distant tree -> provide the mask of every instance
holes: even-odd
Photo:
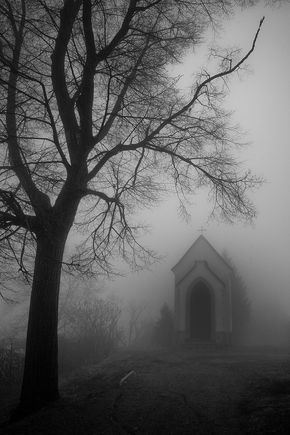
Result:
[[[70,325],[70,318],[69,313],[72,307],[82,301],[95,301],[99,296],[101,297],[104,290],[102,283],[93,278],[93,280],[78,278],[73,276],[69,276],[65,274],[63,277],[61,285],[61,290],[59,300],[58,327],[59,334],[65,334],[67,329],[71,330]]]
[[[162,307],[160,311],[160,317],[157,322],[155,327],[154,334],[156,342],[160,345],[166,347],[173,345],[174,335],[174,317],[172,312],[168,305],[165,303]]]
[[[13,342],[8,345],[3,346],[0,342],[0,381],[1,385],[0,396],[0,400],[6,397],[5,385],[19,384],[21,382],[21,378],[23,370],[23,360],[24,362],[23,354],[19,353],[13,346]]]
[[[61,347],[61,355],[63,360],[67,360],[71,358],[70,366],[75,368],[84,364],[88,364],[95,363],[108,355],[119,345],[121,336],[121,331],[119,323],[121,314],[121,308],[115,300],[89,295],[71,300],[64,304],[60,313],[62,321],[59,331]]]
[[[130,302],[127,308],[128,318],[128,342],[129,346],[131,344],[138,339],[138,337],[141,331],[142,323],[142,315],[144,312],[146,307],[143,303],[139,303],[136,301],[130,301]]]
[[[223,255],[228,264],[232,267],[232,274],[231,278],[232,294],[231,292],[232,300],[232,339],[234,344],[239,344],[243,343],[246,337],[247,328],[249,324],[251,316],[251,304],[249,299],[248,290],[244,280],[238,271],[237,267],[235,266],[233,261],[227,253],[224,253]]]
[[[148,251],[141,249],[136,239],[138,226],[130,221],[131,211],[136,204],[151,205],[164,190],[161,173],[171,176],[179,198],[201,186],[208,186],[215,209],[230,219],[241,216],[252,218],[255,212],[245,193],[258,181],[248,173],[240,173],[233,157],[234,131],[229,124],[229,114],[222,109],[221,100],[227,88],[226,79],[242,67],[254,49],[261,26],[261,22],[249,51],[237,60],[237,50],[215,53],[220,62],[214,75],[205,69],[196,74],[191,92],[183,95],[178,88],[178,78],[169,74],[168,66],[182,61],[185,51],[199,43],[205,30],[232,9],[231,1],[192,2],[187,0],[5,0],[0,2],[0,184],[0,253],[5,259],[7,271],[15,274],[21,271],[27,280],[33,279],[26,346],[25,365],[20,407],[28,410],[58,397],[57,334],[59,287],[62,266],[74,271],[90,274],[110,271],[112,253],[118,253],[136,267],[147,258]],[[68,234],[75,223],[75,229],[82,227],[84,241],[72,257],[64,256]]]
[[[27,325],[27,306],[22,305],[18,310],[11,310],[13,309],[8,310],[7,314],[0,319],[0,342],[5,342],[13,345],[14,347],[21,344],[23,348],[25,341],[25,332]]]

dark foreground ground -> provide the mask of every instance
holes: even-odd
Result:
[[[62,399],[53,405],[44,409],[20,422],[0,427],[0,434],[34,435],[49,434],[53,435],[74,434],[96,435],[101,434],[230,434],[290,434],[290,354],[278,352],[232,351],[211,351],[188,349],[169,352],[125,352],[119,353],[97,365],[77,374],[62,385]],[[2,422],[13,403],[13,399],[2,410]],[[119,383],[129,371],[135,371],[123,382]]]

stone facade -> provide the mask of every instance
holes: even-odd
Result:
[[[232,325],[231,286],[231,276],[232,272],[231,268],[212,246],[204,236],[200,236],[172,270],[175,276],[175,328],[178,341],[188,341],[211,342],[224,345],[230,344],[231,339]]]

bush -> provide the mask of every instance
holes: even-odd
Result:
[[[77,301],[72,301],[62,310],[61,317],[62,328],[59,332],[59,363],[60,371],[64,373],[82,366],[95,363],[108,356],[119,344],[121,332],[119,326],[119,322],[121,310],[116,301],[105,299],[98,297],[88,296]]]
[[[172,312],[166,303],[162,307],[160,311],[160,317],[156,324],[155,329],[155,339],[158,345],[165,347],[169,347],[173,344],[174,336],[174,317]]]
[[[13,348],[13,344],[8,345],[3,345],[0,348],[0,385],[12,385],[21,382],[23,370],[24,362],[24,356],[22,352],[17,351]]]

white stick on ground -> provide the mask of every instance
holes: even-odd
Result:
[[[137,373],[133,370],[131,371],[121,379],[119,385],[121,386],[132,374],[136,374]]]

